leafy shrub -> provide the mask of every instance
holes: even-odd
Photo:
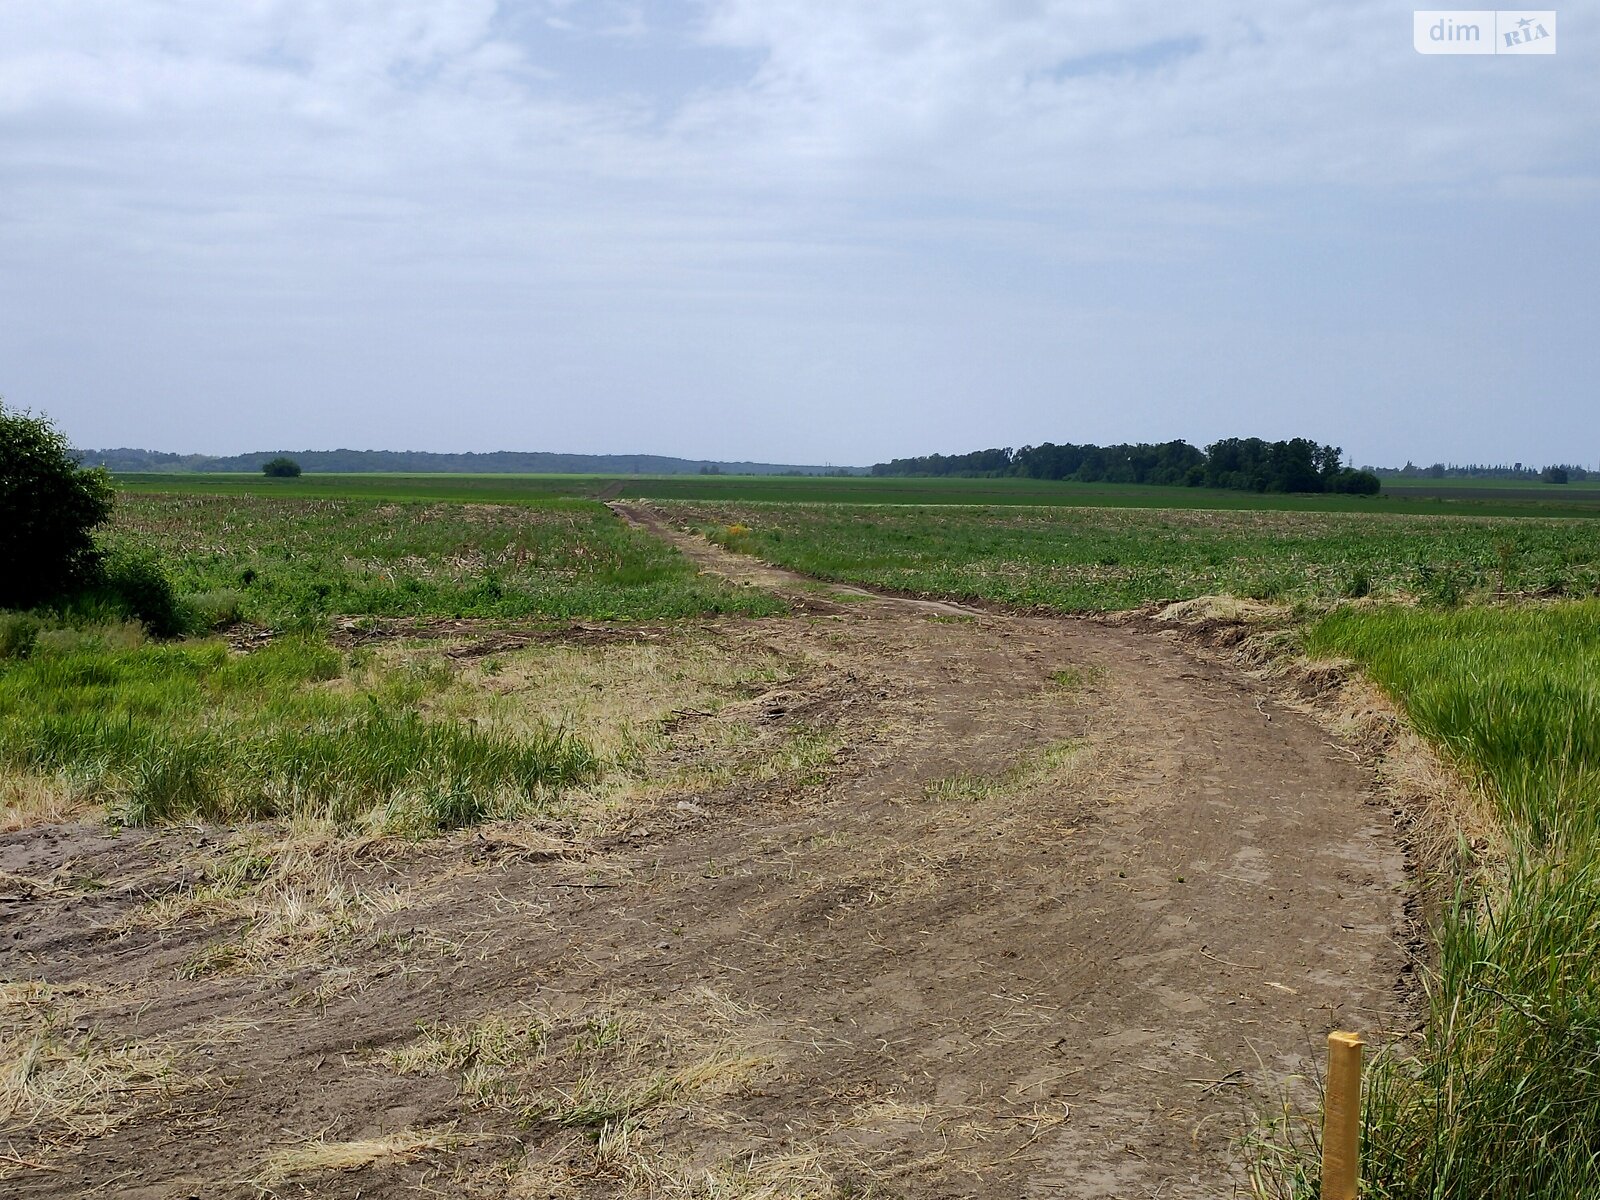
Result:
[[[111,515],[113,495],[108,475],[101,469],[81,469],[66,438],[44,418],[0,407],[0,560],[6,567],[0,574],[0,607],[27,608],[45,603],[92,581],[99,557],[91,532]]]
[[[298,478],[302,473],[302,469],[296,461],[286,456],[278,456],[265,463],[262,468],[263,474],[270,478]]]
[[[186,632],[191,622],[191,614],[180,601],[171,582],[152,555],[129,550],[120,550],[103,563],[100,591],[128,615],[138,619],[157,637],[174,637]]]

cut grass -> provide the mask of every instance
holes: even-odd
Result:
[[[409,1162],[428,1153],[448,1150],[469,1140],[449,1130],[403,1130],[377,1138],[339,1142],[317,1139],[277,1151],[263,1160],[252,1183],[265,1187],[318,1174],[355,1171],[377,1165]]]
[[[965,773],[935,781],[925,789],[926,798],[971,803],[988,802],[1025,792],[1045,782],[1070,773],[1083,757],[1086,747],[1082,741],[1069,741],[1048,746],[1025,756],[996,774],[984,775]]]
[[[41,1142],[59,1138],[85,1139],[105,1135],[131,1119],[144,1105],[184,1085],[186,1079],[176,1068],[174,1056],[160,1047],[136,1042],[114,1042],[74,1027],[72,1006],[86,998],[72,990],[34,981],[0,982],[0,1128]]]
[[[392,888],[362,889],[326,870],[312,878],[292,884],[281,882],[258,888],[234,903],[235,911],[248,915],[247,923],[237,935],[204,945],[179,967],[180,978],[193,979],[208,975],[259,972],[273,962],[291,963],[296,970],[305,971],[319,951],[335,951],[371,929],[380,917],[408,908],[409,899],[403,891]],[[223,916],[214,909],[207,912],[203,895],[195,905],[213,920]]]
[[[523,1121],[588,1130],[598,1140],[635,1128],[648,1113],[662,1105],[686,1103],[699,1093],[721,1091],[738,1084],[766,1060],[727,1040],[728,1010],[713,1005],[691,1028],[629,1003],[625,997],[582,1009],[490,1013],[469,1022],[421,1024],[415,1042],[383,1052],[381,1060],[399,1074],[457,1073],[460,1093],[476,1106],[516,1113]]]

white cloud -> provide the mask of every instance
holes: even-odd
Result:
[[[1600,82],[1592,49],[1570,34],[1554,60],[1419,58],[1410,47],[1410,13],[1378,0],[1331,2],[967,0],[705,0],[704,4],[375,0],[253,0],[221,6],[196,0],[59,0],[10,7],[0,55],[0,265],[12,299],[0,312],[0,351],[43,389],[55,379],[89,413],[96,376],[86,365],[52,363],[62,328],[78,324],[150,380],[194,350],[251,357],[282,343],[335,362],[342,350],[314,330],[344,328],[355,303],[412,332],[472,343],[498,396],[510,369],[464,325],[491,313],[550,321],[534,333],[565,361],[607,357],[607,386],[625,388],[618,347],[652,344],[677,354],[685,306],[706,312],[698,337],[724,327],[779,348],[799,309],[835,318],[916,300],[916,288],[949,288],[948,321],[1010,289],[1068,312],[1092,301],[1072,274],[1104,263],[1165,264],[1179,277],[1249,229],[1328,236],[1306,197],[1348,193],[1378,207],[1424,198],[1462,210],[1493,200],[1567,208],[1593,203]],[[748,385],[748,363],[716,344],[697,353],[726,395]],[[1562,13],[1569,30],[1598,7],[1591,1]],[[138,324],[137,346],[111,336],[124,320]],[[877,342],[892,365],[896,334]]]

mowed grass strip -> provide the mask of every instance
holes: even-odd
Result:
[[[663,510],[730,549],[828,579],[943,597],[986,600],[1066,612],[1115,610],[1215,593],[1286,602],[1403,594],[1445,607],[1489,593],[1593,595],[1600,587],[1600,542],[1587,522],[1545,519],[1417,517],[1345,513],[1017,507],[918,507],[663,503]]]
[[[1463,1196],[1561,1199],[1600,1195],[1600,601],[1439,612],[1387,607],[1336,610],[1309,631],[1312,653],[1354,658],[1403,705],[1413,724],[1443,745],[1496,799],[1515,850],[1501,877],[1478,889],[1463,885],[1436,929],[1440,960],[1430,974],[1426,1023],[1412,1053],[1385,1055],[1370,1074],[1366,1104],[1363,1195],[1387,1198]]]
[[[653,620],[712,613],[763,615],[784,611],[783,604],[768,594],[703,577],[674,549],[621,523],[598,502],[551,499],[538,504],[496,505],[202,495],[122,494],[106,541],[155,551],[180,592],[258,622],[288,627],[329,614],[389,616]]]

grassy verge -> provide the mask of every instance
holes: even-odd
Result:
[[[1220,592],[1279,602],[1402,594],[1449,606],[1483,593],[1593,594],[1600,589],[1600,544],[1586,523],[1576,521],[1400,517],[1370,514],[990,507],[903,508],[823,505],[688,505],[670,506],[668,511],[729,548],[828,579],[956,598],[972,598],[1068,611],[1111,610]]]
[[[1411,721],[1488,786],[1514,850],[1505,864],[1485,864],[1487,881],[1461,887],[1437,929],[1439,961],[1431,974],[1425,1026],[1415,1044],[1384,1056],[1370,1074],[1364,1134],[1365,1195],[1384,1198],[1600,1196],[1600,799],[1600,602],[1556,606],[1438,612],[1386,608],[1336,611],[1312,629],[1307,644],[1313,653],[1354,658],[1403,705]]]
[[[313,634],[287,634],[245,655],[216,640],[152,643],[139,625],[42,629],[24,654],[0,655],[0,831],[65,819],[104,804],[112,818],[133,825],[197,819],[220,823],[295,817],[357,833],[423,836],[482,821],[527,816],[611,822],[672,797],[704,794],[756,779],[805,787],[831,761],[839,746],[831,730],[795,724],[768,728],[743,703],[792,673],[795,665],[752,641],[734,641],[694,626],[577,645],[554,640],[484,652],[472,644],[393,641],[342,651]]]
[[[316,640],[288,637],[245,657],[232,656],[221,642],[145,645],[130,631],[61,631],[66,635],[0,666],[0,764],[13,773],[61,778],[79,795],[106,802],[124,823],[146,824],[188,817],[220,822],[307,814],[345,824],[379,811],[388,826],[438,830],[524,809],[549,791],[589,779],[597,769],[594,755],[581,740],[555,727],[538,725],[504,733],[485,725],[425,720],[417,706],[426,695],[449,686],[449,676],[418,669],[364,674],[345,656]]]
[[[221,619],[234,616],[287,627],[328,614],[452,617],[653,620],[716,612],[762,615],[784,610],[775,598],[697,575],[691,564],[658,540],[626,527],[596,502],[548,498],[537,504],[385,503],[373,500],[143,494],[122,496],[106,539],[111,546],[154,552],[180,593]]]

